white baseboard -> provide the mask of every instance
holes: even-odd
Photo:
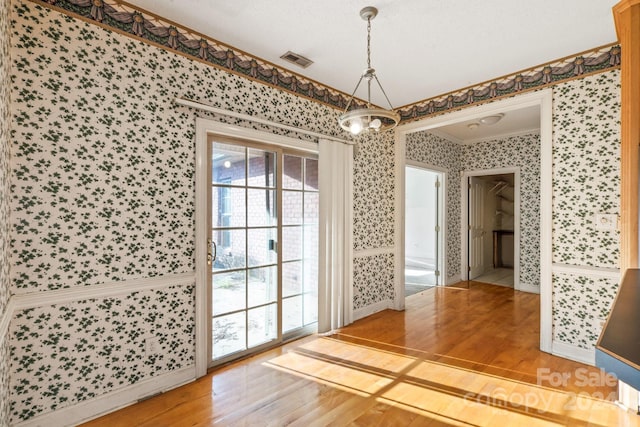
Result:
[[[558,341],[553,340],[552,345],[552,354],[561,357],[583,363],[593,366],[595,366],[595,348],[589,350],[578,347],[573,345]]]
[[[457,275],[446,278],[445,286],[449,286],[461,282],[461,275]]]
[[[41,415],[14,425],[18,427],[51,427],[75,425],[82,423],[133,404],[139,400],[158,393],[164,392],[195,380],[195,365],[166,374],[148,379],[135,384],[74,405]]]
[[[393,301],[389,300],[384,300],[359,309],[353,311],[353,321],[359,320],[380,311],[393,308]]]
[[[528,283],[520,282],[516,288],[515,289],[519,291],[527,292],[529,293],[540,294],[540,286],[538,286],[532,285]]]

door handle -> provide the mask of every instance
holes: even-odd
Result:
[[[210,237],[208,240],[207,261],[208,265],[212,265],[215,260],[217,256],[217,245],[214,243]],[[212,249],[212,245],[213,247],[213,252]]]

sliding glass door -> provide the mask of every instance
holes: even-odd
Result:
[[[211,364],[217,364],[278,343],[287,338],[300,335],[314,327],[317,319],[318,211],[317,159],[272,148],[234,141],[212,139],[211,144],[211,200],[209,260],[211,268]]]

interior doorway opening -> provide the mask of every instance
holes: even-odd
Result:
[[[468,279],[480,282],[514,288],[515,246],[514,235],[516,223],[515,219],[515,199],[516,194],[514,173],[474,176],[468,176]]]
[[[407,297],[442,284],[443,252],[443,216],[444,172],[417,165],[407,165],[405,171],[405,261],[404,265],[405,281],[405,297]]]
[[[520,217],[521,213],[520,202],[520,167],[498,169],[470,171],[463,172],[462,177],[462,247],[462,261],[463,281],[475,281],[510,287],[520,291]]]

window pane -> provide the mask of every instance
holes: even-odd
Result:
[[[302,182],[302,164],[303,160],[301,157],[286,155],[284,155],[283,176],[283,188],[286,189],[302,190],[303,187]]]
[[[247,223],[249,227],[267,226],[276,225],[276,206],[275,191],[271,190],[265,190],[249,189],[248,192],[247,213],[248,219]]]
[[[285,261],[300,260],[302,257],[302,227],[298,226],[294,227],[282,227],[282,260]]]
[[[253,269],[248,270],[249,279],[248,282],[248,304],[250,308],[258,305],[262,305],[271,302],[275,302],[277,295],[277,266]]]
[[[317,264],[319,248],[319,233],[317,225],[311,225],[307,226],[304,226],[304,254],[305,260]]]
[[[282,268],[283,293],[283,297],[286,297],[303,293],[302,292],[302,262],[299,261],[295,262],[291,262],[283,263]]]
[[[228,144],[218,143],[213,143],[212,156],[212,182],[220,184],[245,185],[245,164],[245,148]]]
[[[248,266],[253,267],[274,264],[277,262],[276,241],[276,228],[261,228],[259,229],[252,229],[248,230]]]
[[[304,224],[317,224],[319,221],[319,193],[312,193],[304,192]]]
[[[305,161],[305,185],[304,189],[309,190],[318,191],[318,159],[311,159],[307,158]]]
[[[302,224],[303,210],[303,192],[283,191],[282,194],[283,200],[282,213],[283,217],[282,221],[283,225],[298,225]]]
[[[246,267],[246,234],[245,230],[213,230],[212,235],[212,244],[211,253],[215,254],[216,258],[213,265],[213,272]],[[213,243],[215,243],[215,249]]]
[[[212,293],[213,309],[213,316],[231,312],[246,308],[246,291],[245,274],[244,270],[234,272],[218,274],[213,275],[212,280],[213,289]]]
[[[223,357],[236,352],[241,351],[246,349],[246,331],[245,327],[246,317],[246,312],[243,312],[214,318],[212,324],[212,334],[213,358],[215,359]]]
[[[252,309],[248,311],[248,343],[250,347],[258,345],[273,340],[277,337],[277,304],[272,304],[267,306]]]
[[[248,152],[249,163],[248,182],[247,186],[275,188],[275,169],[276,155],[272,152],[249,148]]]
[[[318,308],[318,302],[317,293],[308,293],[303,295],[304,311],[303,309],[304,316],[303,320],[305,326],[315,322],[317,322]]]
[[[283,300],[283,332],[285,332],[302,327],[302,296],[297,296],[289,298]]]
[[[219,187],[215,185],[212,189],[212,227],[244,227],[246,224],[245,189],[241,188]]]

